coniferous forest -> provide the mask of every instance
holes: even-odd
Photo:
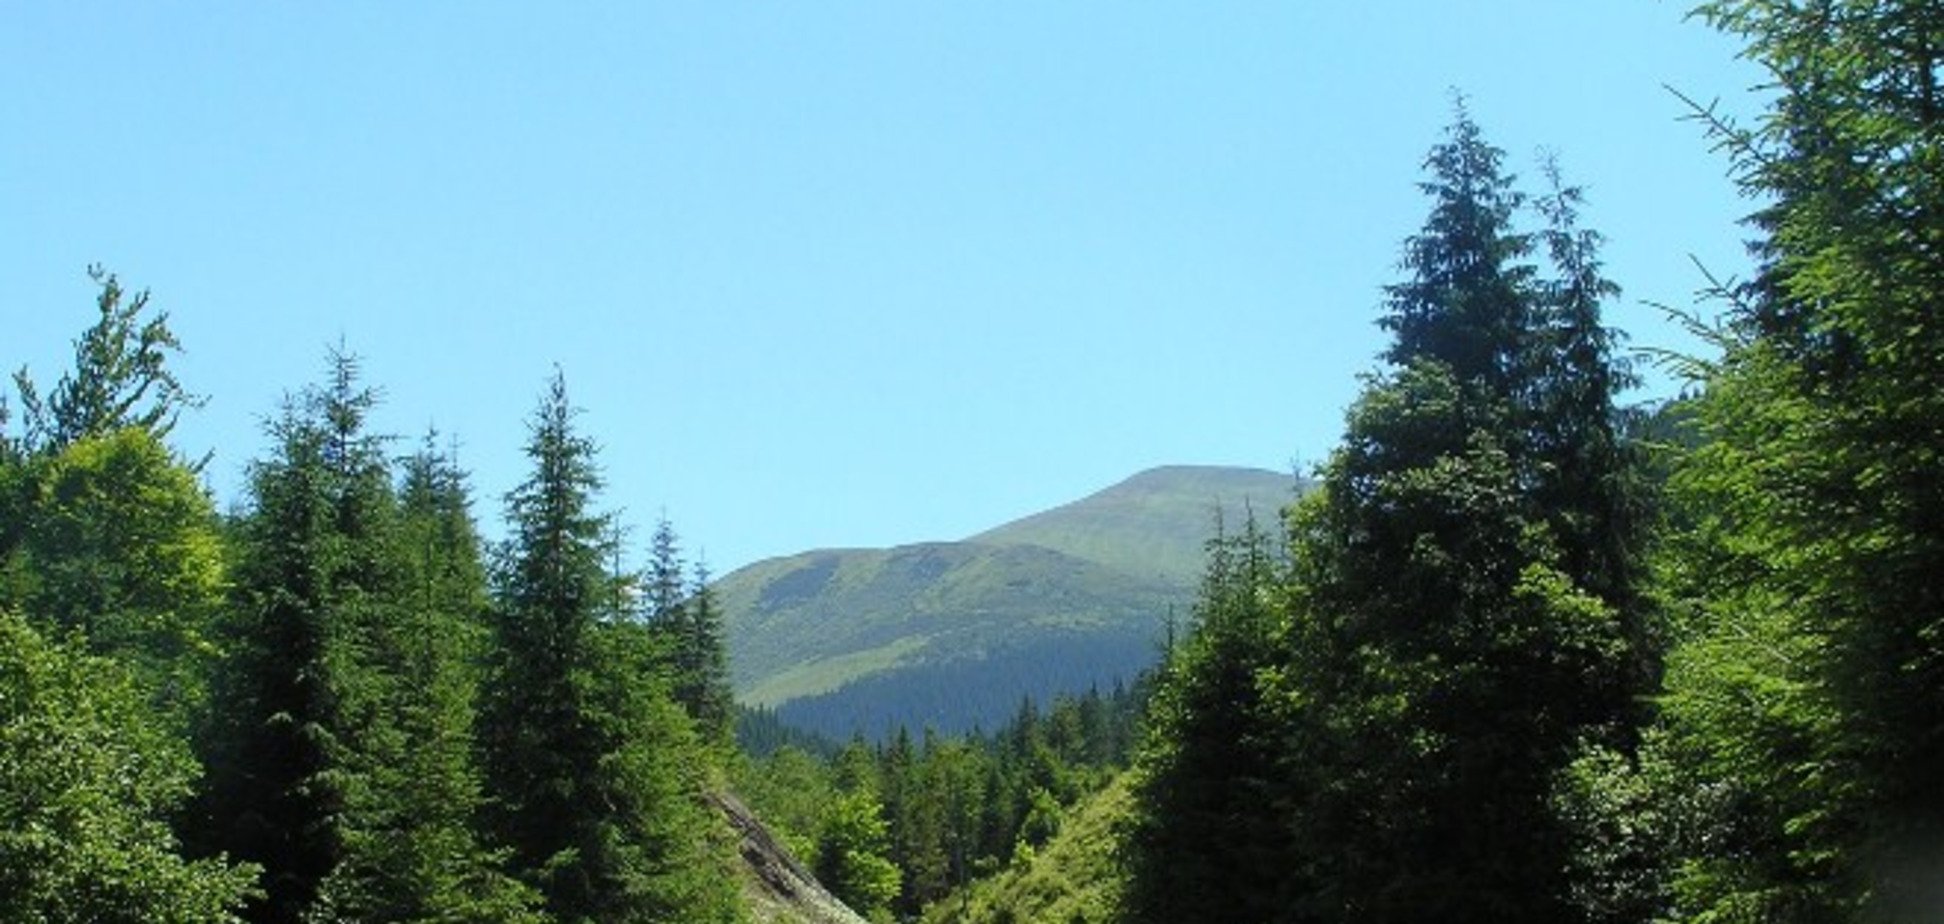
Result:
[[[150,296],[92,268],[96,313],[51,385],[21,371],[0,411],[0,922],[720,922],[804,919],[757,912],[727,804],[745,804],[789,854],[856,915],[872,921],[1357,922],[1925,922],[1944,916],[1944,138],[1944,10],[1923,2],[1720,0],[1694,18],[1738,38],[1770,79],[1764,112],[1743,123],[1693,105],[1696,144],[1713,146],[1750,204],[1751,279],[1704,279],[1706,300],[1670,312],[1707,345],[1702,355],[1632,353],[1603,319],[1624,281],[1607,278],[1587,196],[1560,162],[1515,163],[1460,101],[1422,163],[1423,225],[1407,230],[1377,323],[1389,338],[1309,492],[1285,509],[1216,525],[1193,619],[1156,646],[1158,665],[1123,686],[1021,705],[1006,726],[959,736],[896,728],[879,740],[829,741],[733,702],[720,605],[666,519],[639,541],[604,505],[596,436],[581,430],[563,371],[536,382],[521,483],[502,498],[477,498],[449,437],[374,432],[381,391],[342,344],[268,416],[240,498],[223,512],[171,431],[203,401],[170,361],[185,349]],[[1685,383],[1678,398],[1630,405],[1645,360]]]

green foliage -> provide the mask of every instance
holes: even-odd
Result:
[[[1755,216],[1761,269],[1752,284],[1722,289],[1731,304],[1696,412],[1704,443],[1681,467],[1673,486],[1692,531],[1668,550],[1665,591],[1678,618],[1664,706],[1668,758],[1688,777],[1725,795],[1697,807],[1692,825],[1720,833],[1679,843],[1675,880],[1676,917],[1701,921],[1927,920],[1944,899],[1936,872],[1944,821],[1944,605],[1935,576],[1944,572],[1944,499],[1936,489],[1944,406],[1944,330],[1935,307],[1944,269],[1944,146],[1937,133],[1944,18],[1932,4],[1723,2],[1702,4],[1698,16],[1747,42],[1747,55],[1773,78],[1770,107],[1752,130],[1699,113],[1733,161],[1743,189],[1766,206]]]
[[[900,870],[887,856],[889,845],[882,805],[872,790],[861,788],[838,796],[827,808],[818,837],[815,870],[818,880],[844,903],[865,917],[879,921],[890,921],[890,904],[900,891]]]
[[[314,898],[316,886],[337,862],[338,789],[326,777],[336,734],[334,716],[336,693],[327,662],[335,584],[341,571],[330,555],[333,493],[324,457],[323,434],[292,406],[272,428],[277,456],[251,465],[251,513],[240,523],[236,579],[224,638],[226,658],[217,679],[207,748],[210,775],[201,794],[205,818],[196,826],[202,847],[225,850],[265,868],[265,892],[250,911],[254,920],[296,922]]]
[[[6,569],[15,575],[13,593],[25,612],[34,613],[48,631],[78,634],[93,651],[132,665],[139,688],[183,730],[189,714],[201,704],[214,651],[212,622],[223,594],[225,561],[214,511],[194,476],[147,430],[132,427],[84,437],[24,464],[21,474],[26,486],[15,561]]]
[[[364,626],[337,677],[349,679],[337,712],[348,745],[338,755],[334,777],[344,789],[343,857],[321,885],[313,919],[399,920],[536,921],[537,895],[502,872],[506,852],[484,850],[473,828],[483,795],[472,749],[478,659],[483,655],[485,583],[463,475],[432,448],[429,444],[406,460],[402,489],[381,550],[393,571],[376,619]]]
[[[766,757],[748,759],[738,771],[737,788],[792,851],[814,868],[824,861],[819,842],[828,807],[849,792],[869,792],[879,801],[886,832],[885,856],[900,873],[901,887],[890,904],[891,913],[906,919],[964,889],[975,878],[1018,865],[1058,836],[1077,806],[1110,781],[1129,761],[1140,704],[1139,696],[1123,688],[1104,695],[1097,690],[1078,697],[1059,697],[1044,713],[1029,699],[1019,704],[1012,722],[989,737],[946,738],[927,730],[917,744],[902,728],[875,749],[859,737],[824,761],[804,750],[785,746]]]
[[[1117,864],[1116,832],[1123,828],[1133,805],[1127,778],[1123,775],[1098,793],[1089,796],[1068,813],[1068,820],[1050,841],[1019,862],[929,906],[921,919],[928,924],[999,924],[1003,922],[1053,922],[1057,924],[1100,924],[1120,920],[1121,896],[1128,873]]]
[[[713,746],[727,748],[733,736],[735,718],[721,608],[709,583],[706,565],[695,564],[692,579],[687,576],[673,527],[665,518],[658,523],[650,542],[649,563],[642,581],[646,596],[644,612],[667,651],[675,701],[688,713],[703,740]]]
[[[181,924],[232,921],[252,885],[254,870],[219,859],[184,860],[164,820],[186,798],[196,767],[181,739],[157,722],[145,699],[118,664],[46,641],[22,618],[0,610],[0,919],[24,922],[177,922]]]
[[[795,857],[814,867],[816,859],[816,840],[825,806],[833,800],[835,789],[827,762],[798,747],[786,745],[763,757],[749,759],[738,767],[734,780],[735,788]]]
[[[1153,736],[1136,773],[1137,810],[1128,824],[1128,913],[1136,921],[1554,921],[1568,916],[1574,833],[1554,813],[1554,789],[1578,748],[1629,745],[1654,660],[1635,591],[1640,525],[1636,464],[1610,400],[1628,377],[1610,358],[1614,336],[1599,325],[1599,305],[1616,290],[1599,274],[1598,237],[1574,224],[1578,193],[1558,182],[1538,205],[1546,230],[1535,236],[1514,224],[1528,203],[1461,105],[1456,122],[1426,160],[1431,215],[1403,249],[1408,279],[1390,287],[1384,325],[1396,338],[1349,414],[1343,445],[1319,471],[1319,488],[1289,515],[1292,557],[1287,575],[1270,568],[1259,536],[1215,551],[1190,640],[1170,664],[1153,703]],[[1543,243],[1551,274],[1532,261]]]
[[[1280,776],[1278,721],[1264,695],[1258,676],[1273,667],[1273,638],[1280,615],[1276,601],[1276,571],[1269,538],[1250,519],[1240,535],[1219,535],[1210,542],[1209,564],[1191,633],[1163,667],[1148,713],[1150,732],[1132,780],[1137,809],[1126,822],[1129,917],[1137,921],[1206,921],[1269,920],[1275,915],[1293,846],[1266,806]]]

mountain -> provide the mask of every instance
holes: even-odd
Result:
[[[820,550],[759,562],[722,577],[714,587],[723,608],[737,696],[747,704],[771,708],[783,721],[842,739],[858,732],[875,736],[896,725],[953,733],[1003,724],[1026,695],[1044,702],[1056,694],[1130,681],[1154,659],[1172,612],[1184,616],[1200,573],[1204,542],[1214,531],[1218,509],[1226,522],[1237,524],[1250,508],[1265,520],[1295,495],[1297,479],[1261,470],[1178,466],[1149,470],[1085,498],[954,542],[931,542],[886,549]]]
[[[1193,587],[1200,579],[1204,561],[1204,545],[1215,529],[1217,508],[1229,529],[1237,528],[1251,511],[1265,523],[1294,498],[1300,481],[1289,475],[1259,469],[1203,466],[1172,466],[1147,470],[1081,500],[1022,518],[970,538],[970,542],[999,546],[1032,545],[1057,551],[1131,575],[1154,578],[1175,586]]]

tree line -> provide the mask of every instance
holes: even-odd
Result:
[[[367,422],[379,399],[350,353],[330,351],[323,381],[289,398],[265,429],[271,447],[249,466],[246,497],[238,512],[221,516],[167,438],[179,414],[200,402],[176,380],[166,360],[180,348],[163,315],[97,268],[98,320],[76,340],[74,364],[44,396],[25,370],[14,376],[20,427],[9,426],[14,404],[0,402],[0,841],[0,919],[30,921],[736,921],[743,917],[722,824],[701,801],[728,761],[732,715],[720,622],[702,568],[686,565],[667,521],[655,529],[645,569],[625,570],[620,524],[598,509],[601,471],[557,372],[528,421],[529,476],[504,499],[510,538],[489,548],[477,532],[466,474],[434,435],[404,454]]]
[[[1577,223],[1583,197],[1548,162],[1536,194],[1518,183],[1464,106],[1425,162],[1429,217],[1403,245],[1402,280],[1388,287],[1382,323],[1393,339],[1348,415],[1343,442],[1319,469],[1317,490],[1270,526],[1247,522],[1215,541],[1191,637],[1162,672],[1135,778],[1136,810],[1128,829],[1126,917],[1134,921],[1822,922],[1935,920],[1944,890],[1944,493],[1938,489],[1944,428],[1944,137],[1938,133],[1944,18],[1934,4],[1729,0],[1701,5],[1696,16],[1740,38],[1772,80],[1767,110],[1750,125],[1694,109],[1753,202],[1754,278],[1711,284],[1721,320],[1689,319],[1720,356],[1669,359],[1690,384],[1681,398],[1646,414],[1615,405],[1631,374],[1599,312],[1619,292],[1602,270],[1599,235]]]

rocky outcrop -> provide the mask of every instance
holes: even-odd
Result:
[[[716,809],[722,813],[737,836],[743,889],[751,916],[759,924],[869,924],[866,919],[856,914],[825,889],[814,877],[734,795],[716,792],[709,797]]]

